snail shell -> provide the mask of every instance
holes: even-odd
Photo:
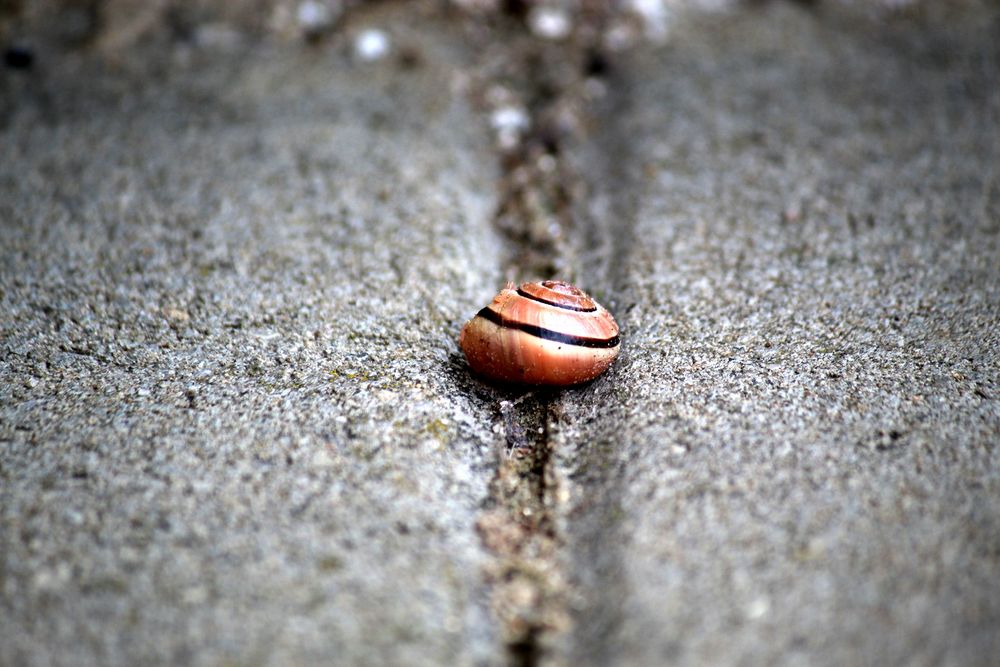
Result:
[[[528,282],[516,287],[511,282],[484,308],[463,327],[459,343],[473,371],[490,379],[503,382],[543,385],[567,386],[591,380],[606,370],[620,351],[619,328],[613,317],[587,294],[575,286],[555,279],[541,282]]]

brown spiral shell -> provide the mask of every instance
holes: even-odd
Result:
[[[528,282],[516,287],[511,282],[484,308],[463,327],[459,343],[473,371],[495,381],[539,385],[569,386],[591,380],[608,368],[620,350],[619,328],[611,314],[579,288],[559,280],[548,280],[540,282]]]

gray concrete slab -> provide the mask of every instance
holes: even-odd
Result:
[[[592,189],[578,214],[587,233],[581,237],[581,281],[616,312],[623,330],[624,353],[606,377],[562,397],[552,433],[559,462],[566,567],[575,582],[574,625],[562,646],[575,664],[685,665],[992,665],[1000,651],[1000,292],[1000,96],[995,8],[947,22],[872,23],[824,3],[818,12],[788,3],[771,3],[762,10],[678,24],[667,46],[619,62],[609,87],[601,134],[573,156]]]
[[[487,556],[475,532],[475,519],[494,471],[493,404],[460,364],[455,340],[460,323],[493,293],[499,276],[499,247],[491,230],[496,166],[487,131],[466,104],[457,65],[470,56],[450,26],[404,8],[356,12],[338,37],[314,49],[302,45],[198,47],[136,53],[119,64],[43,52],[31,72],[5,72],[4,126],[0,130],[0,586],[0,665],[139,665],[491,664],[501,652],[489,614],[483,567]],[[365,26],[387,30],[394,51],[380,62],[358,62],[349,42]]]

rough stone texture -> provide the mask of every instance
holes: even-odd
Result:
[[[525,660],[586,665],[991,665],[1000,650],[1000,182],[1000,54],[997,7],[971,2],[944,20],[922,1],[882,24],[835,3],[770,2],[700,19],[677,16],[664,47],[612,60],[601,116],[588,143],[560,153],[590,187],[576,202],[577,226],[566,231],[572,272],[623,324],[624,353],[608,375],[581,389],[532,394],[491,389],[470,377],[454,341],[462,321],[493,296],[507,252],[492,229],[499,175],[486,121],[469,110],[462,87],[476,51],[421,6],[393,2],[355,11],[316,45],[254,43],[217,25],[179,35],[150,8],[151,24],[45,26],[33,70],[0,74],[0,665],[120,665],[509,664],[518,658],[503,646],[505,609],[539,609],[541,640],[518,655]],[[545,508],[544,536],[487,530],[505,493]],[[351,58],[350,39],[368,25],[388,30],[395,50],[384,62],[363,64]],[[498,452],[518,441],[535,447],[521,488],[516,465],[490,499]],[[489,581],[516,559],[511,571],[537,583]],[[487,537],[509,542],[487,554],[476,525]]]
[[[347,43],[294,48],[137,53],[125,70],[109,70],[88,59],[42,57],[35,71],[1,73],[8,96],[0,142],[0,602],[0,665],[149,665],[482,664],[499,655],[481,571],[485,555],[473,526],[494,467],[491,404],[460,362],[455,339],[460,323],[494,291],[499,273],[493,218],[495,161],[486,132],[455,86],[456,65],[469,57],[447,26],[398,8],[355,15],[342,40],[368,24],[390,31],[396,55],[376,64],[353,63]]]
[[[620,62],[608,94],[603,136],[575,157],[593,184],[585,228],[593,251],[581,271],[618,314],[626,347],[608,376],[562,398],[555,444],[568,496],[562,514],[567,566],[577,585],[574,633],[564,641],[574,664],[839,665],[993,665],[1000,654],[1000,188],[1000,94],[995,9],[942,24],[874,25],[822,5],[819,12],[775,2],[762,11],[680,25],[668,47]]]

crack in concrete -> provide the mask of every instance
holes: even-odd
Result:
[[[563,541],[557,531],[554,513],[560,485],[553,466],[554,461],[549,429],[553,416],[554,392],[534,392],[514,401],[500,401],[499,416],[504,426],[506,447],[499,457],[496,474],[490,486],[490,497],[477,523],[477,530],[484,544],[496,558],[486,574],[492,589],[491,607],[500,625],[501,635],[508,652],[508,664],[519,666],[539,665],[549,653],[551,638],[567,630],[569,626],[566,584],[560,557]]]
[[[473,89],[474,102],[494,119],[503,112],[521,122],[511,143],[510,128],[494,125],[502,172],[495,226],[507,241],[506,280],[516,280],[558,277],[574,282],[577,259],[573,241],[574,216],[587,192],[567,158],[567,146],[586,134],[593,78],[604,74],[608,63],[596,45],[601,13],[590,14],[590,25],[565,42],[555,43],[534,38],[523,26],[524,16],[513,12],[492,28]],[[567,503],[567,482],[560,479],[555,452],[561,393],[555,390],[536,390],[514,399],[499,401],[497,420],[506,440],[487,499],[475,528],[494,558],[485,575],[491,588],[491,607],[506,647],[508,665],[524,667],[565,662],[556,652],[556,644],[571,628],[570,601],[564,539],[558,530],[560,507]]]

